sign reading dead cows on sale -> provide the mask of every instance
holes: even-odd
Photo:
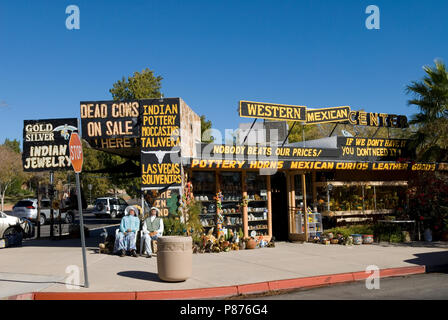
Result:
[[[139,137],[139,129],[137,125],[139,114],[139,102],[137,101],[120,102],[114,101],[93,101],[89,102],[80,102],[81,119],[83,138],[87,140],[98,139],[133,137]]]
[[[24,171],[30,172],[39,171],[50,171],[70,169],[71,164],[68,143],[72,132],[78,132],[78,120],[75,118],[69,118],[65,119],[24,120],[23,147],[22,159]]]
[[[142,117],[141,138],[141,155],[142,177],[142,188],[146,189],[163,187],[172,184],[172,187],[181,186],[182,178],[181,174],[180,151],[180,99],[174,98],[161,99],[141,100],[141,113]]]

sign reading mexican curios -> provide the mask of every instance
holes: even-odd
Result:
[[[43,171],[50,171],[70,169],[71,164],[68,143],[72,132],[78,132],[78,120],[75,118],[70,118],[66,119],[24,120],[23,141],[23,148],[22,159],[24,171],[28,172]]]
[[[240,101],[239,106],[239,113],[240,117],[258,118],[265,119],[274,120],[297,121],[306,121],[306,107],[304,106],[287,105],[267,103],[246,101]]]
[[[141,113],[142,117],[141,138],[141,155],[142,177],[142,188],[147,189],[153,188],[155,189],[167,186],[176,187],[181,186],[182,180],[180,154],[180,99],[174,98],[163,99],[141,100]]]

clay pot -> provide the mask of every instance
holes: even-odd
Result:
[[[448,241],[448,231],[446,231],[442,233],[441,236],[441,240],[444,241]]]
[[[364,235],[362,236],[363,240],[363,244],[372,244],[374,241],[373,235]]]
[[[247,241],[246,245],[246,249],[255,249],[256,247],[256,241],[253,239],[251,239]]]
[[[331,244],[338,244],[339,241],[337,241],[339,240],[334,238],[330,240]]]

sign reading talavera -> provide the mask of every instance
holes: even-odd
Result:
[[[70,155],[68,145],[71,133],[78,132],[78,120],[75,118],[67,118],[63,119],[24,120],[23,139],[23,151],[22,156],[23,168],[26,172],[49,171],[62,170],[71,169]]]
[[[181,101],[177,98],[168,98],[166,99],[161,99],[141,100],[141,115],[142,119],[141,130],[141,156],[142,178],[142,189],[156,189],[170,185],[173,187],[180,187],[182,183],[182,171],[180,154],[181,146]]]
[[[265,119],[273,120],[296,121],[306,121],[306,107],[304,106],[287,105],[268,103],[258,102],[244,101],[240,101],[239,106],[239,113],[240,117],[258,118]]]

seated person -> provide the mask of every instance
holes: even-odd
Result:
[[[125,256],[128,251],[132,256],[137,257],[136,248],[136,243],[135,238],[140,226],[140,220],[137,216],[137,208],[130,206],[125,209],[125,216],[122,218],[120,226],[120,231],[118,234],[118,251],[121,257]]]
[[[160,210],[153,206],[150,210],[150,215],[144,222],[142,230],[143,231],[143,235],[145,242],[145,252],[148,258],[150,258],[152,253],[151,244],[151,240],[157,240],[157,238],[163,235],[164,228],[163,219],[157,216]]]

